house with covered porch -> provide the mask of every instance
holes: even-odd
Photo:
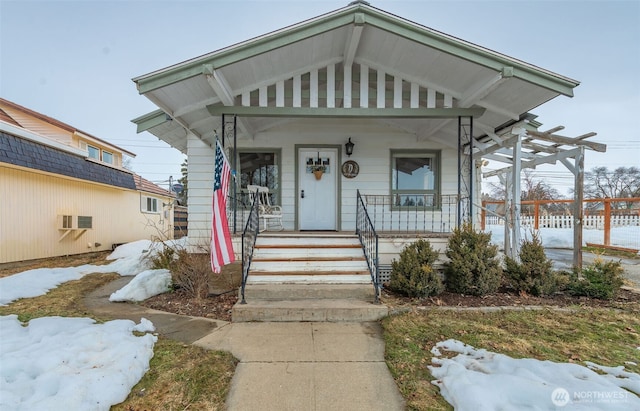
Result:
[[[444,249],[448,234],[463,221],[479,222],[480,186],[482,158],[504,159],[513,177],[526,159],[532,167],[554,154],[550,161],[577,157],[575,152],[564,154],[562,146],[580,139],[551,143],[552,131],[536,135],[550,144],[535,142],[531,135],[541,125],[529,111],[559,96],[572,97],[577,81],[375,8],[365,1],[355,1],[343,8],[133,79],[140,94],[152,101],[159,109],[134,119],[139,132],[150,132],[188,156],[189,243],[195,248],[209,243],[216,139],[223,145],[235,176],[228,199],[229,227],[235,239],[236,254],[252,265],[247,275],[255,281],[372,281],[379,281],[380,268],[389,264],[407,242],[424,235],[437,248]],[[263,230],[253,216],[248,186],[268,187],[271,204],[276,205],[282,231]],[[342,244],[358,251],[329,252]],[[294,260],[300,264],[285,274],[285,264]],[[254,248],[252,232],[259,232]]]

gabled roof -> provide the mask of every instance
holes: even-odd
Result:
[[[455,123],[437,113],[427,120],[426,109],[452,108],[476,118],[474,133],[476,137],[495,131],[499,126],[520,120],[532,109],[560,95],[572,96],[577,81],[522,61],[437,31],[370,6],[365,2],[353,2],[348,6],[302,22],[133,79],[140,93],[156,104],[160,109],[135,119],[139,132],[148,131],[182,151],[186,151],[186,134],[191,133],[210,143],[221,123],[219,113],[242,110],[245,114],[239,126],[240,138],[252,138],[255,133],[268,130],[288,116],[293,117],[297,111],[283,109],[291,107],[318,107],[331,115],[361,108],[360,95],[370,94],[364,109],[371,107],[386,123],[416,134],[417,138],[440,138],[444,143],[457,134]],[[405,110],[406,115],[390,118],[393,110]],[[245,107],[263,107],[257,110],[250,110]],[[303,91],[297,97],[295,87]]]

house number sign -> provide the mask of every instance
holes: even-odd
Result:
[[[352,160],[347,160],[349,161],[345,161],[342,165],[342,173],[345,178],[353,178],[357,176],[359,172],[359,167],[358,163]]]

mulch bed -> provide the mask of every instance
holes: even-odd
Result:
[[[202,317],[226,321],[231,321],[231,313],[233,306],[238,300],[237,290],[232,290],[228,292],[217,295],[211,295],[203,299],[190,298],[185,292],[177,291],[161,294],[150,298],[140,303],[140,305],[149,308],[181,315],[197,317]]]
[[[445,291],[440,295],[423,299],[411,299],[394,293],[388,290],[383,290],[382,301],[391,306],[405,306],[409,305],[427,307],[516,307],[539,306],[562,307],[581,307],[604,308],[640,310],[640,294],[627,289],[621,289],[614,300],[601,300],[592,298],[572,296],[564,293],[560,293],[546,297],[537,297],[523,293],[518,294],[505,290],[492,294],[480,297],[458,294]]]

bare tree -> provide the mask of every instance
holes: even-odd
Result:
[[[521,176],[521,200],[554,200],[562,198],[561,194],[555,189],[541,179],[535,177],[534,171],[529,169],[524,169]],[[491,190],[490,197],[498,199],[504,199],[506,196],[505,188],[503,184],[495,183],[490,183]]]
[[[606,167],[596,167],[585,174],[585,181],[584,192],[586,198],[623,198],[640,197],[640,168],[633,167],[620,167],[610,172]],[[621,207],[630,208],[632,205],[631,201],[627,203],[617,202],[612,204],[615,207]]]
[[[521,194],[520,198],[522,201],[547,200],[555,200],[563,198],[558,190],[551,186],[543,180],[535,177],[535,172],[530,169],[523,169],[521,177]],[[550,213],[561,213],[568,212],[566,204],[558,203],[546,203],[540,205],[540,209]],[[490,183],[491,191],[491,197],[500,200],[506,199],[506,194],[504,185],[495,183]],[[534,205],[523,205],[521,211],[524,214],[534,214]]]

